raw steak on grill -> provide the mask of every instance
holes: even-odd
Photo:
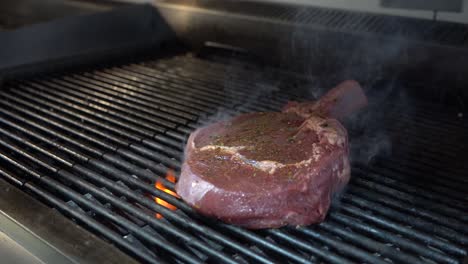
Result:
[[[322,221],[327,213],[333,193],[343,188],[349,180],[350,170],[347,132],[336,118],[341,118],[359,109],[367,104],[367,100],[359,84],[354,81],[346,81],[331,90],[318,101],[301,103],[293,102],[288,103],[281,112],[264,112],[243,114],[226,121],[221,121],[198,129],[191,134],[186,147],[185,158],[179,180],[176,185],[176,190],[180,197],[203,214],[215,217],[226,222],[254,229],[278,227],[286,225],[306,225]]]

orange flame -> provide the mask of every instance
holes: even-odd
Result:
[[[168,189],[164,186],[162,182],[158,181],[156,181],[155,186],[156,188],[165,192],[175,197],[179,197],[176,193]],[[154,198],[155,202],[171,210],[176,210],[177,208],[171,204],[159,198],[155,197]],[[169,169],[166,174],[166,179],[171,182],[174,183],[176,182],[176,178],[173,170]],[[155,218],[160,219],[164,217],[158,213],[157,213]]]

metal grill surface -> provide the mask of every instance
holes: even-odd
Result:
[[[0,93],[0,175],[11,182],[144,263],[272,263],[460,263],[467,254],[468,232],[467,168],[465,155],[468,138],[468,125],[458,114],[432,103],[414,101],[409,111],[395,105],[399,103],[387,102],[381,121],[392,140],[392,154],[376,157],[370,162],[354,162],[349,186],[333,205],[325,222],[314,226],[251,231],[200,216],[178,198],[153,186],[158,181],[172,191],[174,184],[164,178],[169,169],[179,172],[186,137],[194,129],[214,116],[219,118],[242,112],[277,110],[290,99],[309,96],[301,87],[314,80],[274,69],[267,69],[244,63],[228,63],[214,59],[184,55],[175,57],[62,75],[44,76],[35,80],[9,82]],[[179,208],[174,211],[154,202],[155,196]],[[351,141],[361,138],[362,131],[350,127]]]
[[[264,18],[315,26],[325,27],[329,29],[346,32],[353,32],[379,34],[386,36],[397,36],[412,39],[451,45],[464,46],[468,45],[468,28],[465,24],[440,21],[420,20],[408,17],[384,16],[377,14],[328,8],[307,6],[302,6],[296,7],[292,6],[265,4],[248,2],[236,3],[230,3],[215,1],[205,1],[203,2],[193,2],[195,6],[215,10],[232,12]],[[175,0],[171,0],[168,2],[187,4],[187,1]]]

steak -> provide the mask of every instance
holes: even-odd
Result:
[[[333,194],[343,188],[350,179],[349,153],[347,131],[336,118],[342,118],[367,104],[367,100],[359,84],[354,81],[345,81],[330,91],[319,100],[312,102],[290,102],[284,107],[282,112],[263,112],[243,114],[229,120],[221,121],[198,129],[190,135],[185,152],[185,158],[176,190],[180,197],[202,214],[215,217],[226,222],[253,229],[278,227],[286,225],[307,225],[322,221],[326,216]]]

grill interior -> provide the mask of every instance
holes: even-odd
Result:
[[[268,3],[264,4],[253,2],[244,2],[240,4],[233,2],[207,1],[199,2],[195,1],[192,4],[198,7],[207,8],[214,10],[225,11],[269,19],[276,19],[285,22],[290,22],[313,26],[314,27],[325,27],[329,30],[333,30],[345,32],[356,32],[386,36],[396,36],[408,39],[420,40],[444,44],[448,44],[462,46],[468,44],[468,29],[466,25],[449,22],[425,20],[403,17],[384,16],[377,14],[362,12],[310,6],[275,5]],[[171,0],[170,3],[182,3],[187,5],[187,1],[181,0]]]
[[[179,54],[173,57],[144,60],[129,64],[108,66],[97,69],[45,76],[26,81],[16,80],[5,85],[0,93],[0,176],[21,188],[144,263],[272,263],[353,263],[460,263],[466,254],[468,217],[466,147],[468,140],[468,124],[458,111],[449,107],[411,98],[389,83],[374,84],[367,88],[375,102],[366,113],[346,123],[351,136],[353,159],[352,180],[346,190],[336,199],[324,223],[314,226],[251,231],[200,216],[178,198],[153,186],[158,181],[171,190],[175,185],[164,177],[170,168],[178,174],[183,153],[184,142],[191,131],[207,121],[243,112],[279,110],[288,100],[313,98],[319,81],[313,78],[257,65],[229,57],[217,55],[196,56],[192,54]],[[154,202],[155,196],[179,208],[174,212]],[[391,145],[379,146],[387,136]]]

